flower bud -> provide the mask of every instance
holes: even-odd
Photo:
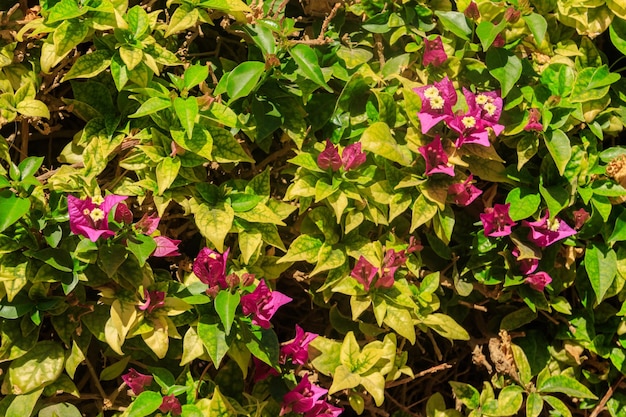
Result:
[[[520,18],[521,12],[512,7],[508,7],[505,13],[504,17],[506,21],[513,24],[517,22]]]
[[[464,15],[468,18],[473,20],[477,20],[480,16],[480,13],[477,5],[475,1],[471,1],[467,8],[464,11]]]

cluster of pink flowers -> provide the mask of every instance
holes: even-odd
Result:
[[[142,393],[145,389],[147,387],[153,383],[153,376],[140,373],[133,368],[130,368],[128,373],[121,376],[123,381],[131,390],[136,396]],[[171,412],[174,417],[182,414],[182,407],[180,402],[174,394],[163,396],[161,405],[159,406],[159,410],[163,413]]]
[[[327,139],[325,149],[318,155],[317,162],[318,166],[323,169],[332,169],[333,173],[343,167],[344,171],[348,171],[357,168],[366,161],[366,154],[361,149],[361,143],[357,142],[346,146],[343,151],[342,155],[339,154],[338,147],[333,145],[331,141]]]
[[[575,234],[576,230],[560,219],[556,218],[549,220],[549,213],[546,209],[545,215],[536,221],[522,221],[522,226],[530,229],[526,239],[539,248],[544,248]],[[509,216],[510,203],[506,204],[496,204],[492,207],[486,208],[484,213],[480,215],[485,235],[491,237],[501,237],[511,235],[512,227],[518,225]],[[539,260],[535,258],[527,259],[519,259],[520,253],[516,247],[511,253],[518,259],[520,272],[526,276],[525,280],[534,290],[541,291],[553,280],[549,274],[542,271],[536,272]],[[583,225],[578,220],[588,218],[588,213],[581,209],[574,213],[577,229]]]
[[[131,225],[133,221],[132,211],[122,202],[128,198],[124,196],[112,195],[83,198],[82,200],[69,194],[67,198],[70,229],[74,234],[83,236],[95,242],[101,239],[108,239],[114,237],[116,233],[109,222],[111,213],[113,213],[113,220],[120,225]],[[162,236],[153,237],[157,246],[151,256],[159,257],[179,256],[178,246],[181,241]],[[155,232],[160,221],[160,217],[153,215],[145,215],[135,224],[131,226],[136,232],[149,236]]]

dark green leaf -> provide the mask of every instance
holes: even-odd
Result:
[[[617,256],[613,249],[609,248],[603,244],[590,242],[585,252],[584,261],[586,271],[597,299],[596,304],[600,303],[613,282],[617,273]]]
[[[326,83],[323,76],[320,66],[319,67],[317,56],[314,49],[302,44],[298,44],[289,50],[289,53],[297,64],[299,69],[304,77],[314,82],[328,91],[331,92],[333,91]]]
[[[460,12],[452,11],[447,12],[439,11],[435,11],[435,13],[439,18],[443,24],[444,28],[453,33],[457,36],[463,39],[468,41],[470,40],[469,36],[472,34],[472,30],[469,26],[466,18],[464,14]]]
[[[522,64],[520,59],[510,51],[500,48],[492,48],[487,52],[486,59],[487,66],[491,75],[499,81],[501,86],[501,92],[503,99],[509,93],[522,74]]]
[[[226,354],[229,348],[229,344],[226,340],[226,333],[220,327],[219,323],[207,323],[202,317],[197,326],[197,334],[202,341],[216,369],[219,368],[221,361]]]
[[[230,101],[234,101],[242,97],[248,96],[256,87],[265,71],[265,64],[257,61],[247,61],[240,64],[227,75],[225,90],[230,98]]]
[[[133,417],[144,417],[150,415],[159,408],[163,400],[161,394],[151,391],[144,391],[137,396],[131,403],[124,413],[124,416]]]
[[[241,298],[239,292],[235,292],[234,294],[227,290],[223,290],[218,293],[215,299],[215,308],[218,315],[225,330],[226,335],[230,335],[230,330],[235,317],[235,312],[239,304]]]
[[[542,393],[554,393],[556,392],[563,393],[570,396],[578,398],[584,398],[597,399],[597,396],[590,391],[587,387],[575,379],[565,375],[553,375],[548,378],[538,387],[538,391]]]

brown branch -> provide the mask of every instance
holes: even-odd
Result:
[[[606,404],[620,384],[621,384],[625,377],[626,376],[622,375],[615,385],[609,387],[607,391],[600,401],[589,416],[590,417],[598,417],[601,412],[605,410]]]
[[[20,149],[20,161],[22,161],[28,157],[29,137],[29,123],[26,118],[22,118],[21,122],[20,131],[21,140]]]
[[[488,312],[487,308],[481,305],[471,303],[464,301],[460,300],[459,299],[458,304],[468,307],[468,308],[484,312]]]
[[[329,43],[333,40],[325,35],[331,20],[335,17],[338,11],[342,4],[341,2],[336,2],[329,13],[324,20],[321,27],[320,33],[316,39],[309,39],[293,40],[289,42],[293,45],[298,44],[302,44],[314,46],[324,45]]]
[[[102,403],[100,409],[109,409],[112,405],[112,404],[102,386],[99,381],[99,378],[95,370],[95,369],[87,357],[84,360],[87,367],[94,383],[95,383],[96,387],[102,398]]]

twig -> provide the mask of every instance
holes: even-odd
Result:
[[[481,305],[479,305],[471,303],[465,301],[459,300],[458,303],[459,304],[467,307],[471,309],[473,309],[484,312],[488,312],[487,308]]]
[[[439,362],[440,361],[444,358],[443,357],[442,353],[438,346],[434,337],[432,334],[432,330],[431,332],[430,330],[426,333],[430,340],[436,355],[436,356]]]
[[[622,375],[615,385],[609,387],[607,391],[600,401],[589,416],[590,417],[597,417],[605,408],[606,404],[613,394],[619,385],[620,385],[626,376]]]
[[[95,370],[95,369],[87,357],[84,360],[91,375],[92,379],[96,386],[96,388],[102,397],[102,409],[108,409],[112,406],[112,402],[111,402],[99,381],[99,378]]]
[[[21,138],[20,151],[20,161],[22,161],[28,157],[29,135],[29,124],[27,118],[22,118],[21,122],[20,133]]]
[[[314,46],[322,45],[330,43],[332,40],[328,37],[325,36],[325,33],[328,29],[330,22],[336,15],[338,11],[342,4],[340,1],[334,4],[332,9],[323,21],[320,33],[316,39],[309,39],[293,40],[289,42],[292,44],[302,44]]]
[[[391,395],[386,392],[385,393],[385,397],[388,399],[404,412],[412,416],[420,416],[419,414],[411,412],[409,408],[402,404]]]

